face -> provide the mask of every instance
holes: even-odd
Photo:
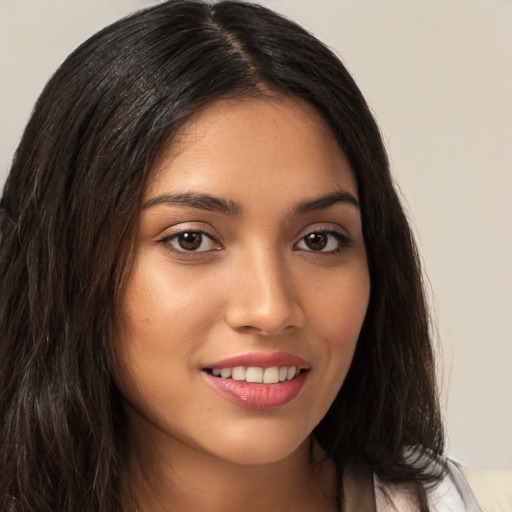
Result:
[[[116,379],[126,402],[130,424],[137,435],[180,451],[188,449],[236,463],[259,464],[278,461],[295,452],[305,441],[331,405],[349,369],[369,299],[370,284],[362,232],[356,180],[327,125],[310,106],[298,100],[281,97],[271,99],[223,100],[212,104],[191,118],[164,152],[153,173],[142,210],[133,266],[128,281],[121,310],[116,346],[118,365]]]

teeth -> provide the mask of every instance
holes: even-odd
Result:
[[[287,372],[287,380],[290,380],[294,378],[297,372],[295,367],[288,367]]]
[[[244,381],[246,378],[246,372],[244,367],[235,367],[232,369],[232,373],[231,378],[234,380],[240,381]]]
[[[275,383],[279,382],[279,368],[277,367],[272,367],[264,370],[263,377],[263,382],[268,384]]]
[[[225,379],[230,378],[239,381],[245,381],[251,383],[259,383],[272,384],[282,382],[293,379],[299,372],[296,367],[292,366],[288,367],[272,367],[268,368],[254,367],[247,367],[239,366],[232,368],[224,368],[220,369],[216,368],[212,369],[212,374],[217,377],[220,377]]]
[[[254,367],[248,367],[246,370],[245,375],[245,379],[247,382],[258,383],[262,383],[263,381],[263,372],[262,368]]]
[[[230,368],[224,368],[220,370],[220,376],[223,378],[227,378],[231,377],[232,373],[232,369]],[[215,373],[214,374],[215,376]]]

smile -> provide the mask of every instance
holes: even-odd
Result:
[[[283,352],[268,354],[258,354],[252,353],[234,357],[213,363],[203,368],[202,372],[207,382],[221,397],[241,407],[252,409],[274,409],[282,407],[288,404],[298,397],[303,388],[311,369],[309,363],[300,357]]]
[[[243,381],[251,383],[277,384],[277,383],[291,380],[302,371],[295,366],[275,366],[267,368],[252,366],[248,367],[240,366],[235,367],[219,368],[211,368],[211,374],[216,377],[220,377],[224,379],[231,379],[237,381]]]

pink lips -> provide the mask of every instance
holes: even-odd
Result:
[[[270,354],[258,353],[250,353],[237,356],[214,362],[204,367],[207,368],[219,368],[219,369],[223,368],[241,366],[249,367],[252,366],[267,368],[275,366],[295,366],[301,369],[309,369],[310,365],[307,361],[295,355],[285,352],[275,352]]]
[[[209,364],[203,370],[207,370],[239,367],[237,366],[267,368],[296,366],[298,374],[293,379],[273,384],[253,383],[214,376],[207,371],[203,371],[206,380],[220,395],[229,401],[243,407],[253,409],[275,409],[283,406],[294,400],[300,393],[307,379],[308,372],[298,370],[309,370],[311,365],[305,360],[292,354],[284,352],[276,352],[272,354],[252,353],[236,356]]]

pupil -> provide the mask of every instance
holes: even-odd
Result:
[[[327,242],[327,235],[323,233],[313,233],[305,237],[305,242],[308,247],[313,250],[321,250],[326,246]]]
[[[181,248],[187,250],[195,250],[199,248],[202,242],[202,234],[195,232],[189,232],[180,234],[178,238],[178,242]]]

